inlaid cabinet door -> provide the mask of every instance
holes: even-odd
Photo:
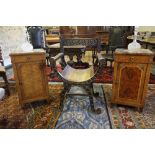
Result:
[[[140,103],[142,92],[143,94],[143,85],[145,78],[145,74],[147,67],[145,64],[139,64],[123,63],[119,63],[117,67],[117,76],[114,85],[116,91],[115,100],[116,102],[120,102],[124,103],[125,102],[134,104],[135,103]]]
[[[45,64],[41,61],[36,61],[38,62],[21,63],[17,64],[16,67],[18,71],[17,74],[19,80],[18,81],[18,85],[21,87],[17,87],[20,89],[21,95],[22,100],[27,100],[33,98],[33,99],[41,97],[46,96],[47,92],[46,91],[47,89],[45,84],[44,84],[46,80],[44,79],[46,78],[45,74],[45,70],[43,68]]]

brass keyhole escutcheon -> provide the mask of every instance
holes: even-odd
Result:
[[[134,62],[135,61],[135,57],[131,57],[129,58],[130,62]]]

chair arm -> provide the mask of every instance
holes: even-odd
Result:
[[[97,55],[95,55],[96,60],[94,66],[99,66],[100,65],[101,66],[102,64],[102,67],[106,66],[106,58],[103,57],[101,53],[97,53]]]
[[[96,63],[96,67],[94,64],[94,75],[89,81],[89,82],[93,82],[96,77],[100,74],[102,73],[102,71],[106,65],[106,59],[101,55],[103,54],[99,53],[96,55],[97,61],[94,63]]]
[[[63,67],[64,63],[64,54],[62,53],[57,54],[55,57],[51,57],[49,58],[50,64],[50,66],[52,71],[49,76],[52,77],[56,74],[55,73],[59,72],[57,71],[56,62],[58,59],[61,59],[61,63],[60,63]]]
[[[48,53],[49,48],[46,44],[45,47],[42,48]]]
[[[65,56],[64,55],[63,53],[60,53],[58,54],[54,57],[50,57],[49,59],[51,67],[54,69],[56,69],[56,61],[61,58]]]
[[[54,57],[51,57],[55,60],[53,61],[56,61],[64,56],[64,53],[60,53],[58,54]]]

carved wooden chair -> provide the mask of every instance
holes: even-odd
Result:
[[[72,66],[65,61],[64,54],[64,46],[71,46],[75,45],[75,40],[63,39],[62,37],[60,40],[60,53],[54,57],[50,57],[49,61],[50,59],[51,70],[53,70],[56,75],[63,80],[64,88],[61,94],[60,101],[61,105],[60,107],[62,110],[63,106],[63,100],[65,99],[66,95],[76,95],[89,96],[91,108],[92,111],[98,114],[102,112],[101,111],[99,108],[97,109],[94,108],[93,99],[94,96],[95,98],[95,95],[93,91],[93,82],[96,77],[100,72],[102,70],[106,63],[104,58],[98,53],[100,53],[99,49],[98,49],[95,61],[94,65],[92,65],[82,69],[73,68]],[[86,89],[86,93],[85,94],[81,93],[72,94],[70,91],[72,86],[78,86],[84,88],[85,91]],[[63,69],[61,73],[57,70],[56,63],[60,58],[61,60],[61,64]],[[95,41],[96,47],[98,47],[99,41],[97,38],[91,38],[93,39],[89,42],[94,43]],[[80,46],[83,42],[83,46],[85,41],[80,39],[81,40],[76,40],[76,46],[79,42]],[[52,72],[51,75],[52,77]]]
[[[34,49],[36,49],[43,48],[46,52],[46,56],[47,66],[49,63],[49,49],[46,43],[45,34],[45,30],[40,26],[29,26],[28,25],[27,30],[29,36],[29,40],[31,44],[32,44]]]
[[[0,64],[1,62],[0,71],[0,75],[3,79],[5,84],[4,83],[4,87],[5,89],[7,94],[10,95],[9,84],[7,79],[6,72],[4,65],[4,62],[2,56],[2,51],[0,46]]]

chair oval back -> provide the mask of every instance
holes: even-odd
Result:
[[[64,52],[64,48],[62,47],[67,46],[82,45],[87,47],[85,48],[90,48],[94,50],[94,48],[98,51],[96,52],[100,52],[101,48],[100,39],[96,37],[91,38],[90,36],[86,38],[77,37],[73,37],[69,36],[71,37],[66,37],[66,38],[63,36],[61,36],[60,39],[60,50],[63,54]]]

